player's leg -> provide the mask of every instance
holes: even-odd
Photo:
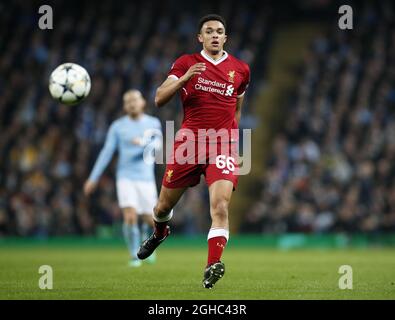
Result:
[[[175,189],[168,188],[162,185],[158,201],[154,208],[153,221],[154,219],[154,233],[146,240],[142,244],[138,253],[138,257],[141,259],[145,259],[151,255],[160,243],[164,241],[168,235],[170,231],[168,223],[171,218],[173,213],[172,209],[177,203],[186,189],[186,187],[182,188],[173,188]]]
[[[131,258],[130,262],[130,266],[141,266],[141,261],[137,259],[137,254],[141,237],[140,231],[138,225],[138,221],[136,209],[132,207],[127,207],[122,209],[123,217],[123,235],[126,243],[128,247]]]
[[[221,257],[229,237],[229,228],[228,211],[233,189],[233,185],[232,181],[226,180],[217,180],[209,186],[210,206],[210,213],[212,221],[211,227],[208,234],[208,255],[207,264],[204,276],[203,285],[207,288],[212,288],[216,281],[217,281],[224,275],[225,267],[221,261]]]
[[[206,181],[209,187],[210,205],[210,211],[212,222],[208,235],[208,252],[207,267],[211,266],[215,266],[224,272],[224,267],[221,261],[221,257],[229,237],[229,231],[228,210],[233,190],[237,187],[238,177],[238,166],[236,160],[238,156],[237,151],[237,145],[232,143],[228,144],[224,144],[220,143],[215,146],[213,151],[209,149],[209,163],[205,169],[205,173]]]
[[[132,181],[125,179],[121,179],[116,181],[116,187],[119,205],[122,210],[123,216],[123,226],[122,224],[123,235],[131,256],[130,265],[135,266],[141,265],[141,261],[137,260],[137,253],[141,236],[138,226],[137,209],[138,211],[138,196],[134,185]]]
[[[209,145],[208,157],[209,161],[204,171],[206,180],[209,187],[210,205],[210,211],[212,222],[208,235],[208,254],[207,265],[204,273],[203,286],[206,288],[212,288],[215,283],[225,274],[225,267],[221,259],[222,254],[229,238],[229,218],[228,210],[233,190],[236,188],[238,180],[238,166],[235,160],[238,157],[236,144],[230,143],[219,143],[215,145]]]
[[[170,228],[168,223],[172,216],[173,212],[173,208],[177,203],[187,188],[195,185],[199,183],[202,170],[198,164],[184,164],[175,163],[166,165],[166,172],[162,181],[162,186],[157,204],[155,206],[153,211],[154,229],[154,233],[146,240],[141,244],[138,256],[140,259],[144,259],[150,256],[159,245],[166,239],[170,232]],[[175,143],[174,148],[177,149],[177,144]]]
[[[153,224],[152,211],[156,204],[158,200],[158,195],[156,183],[153,179],[152,181],[136,181],[135,185],[138,195],[138,200],[139,210],[137,213],[140,220],[141,228],[141,237],[140,241],[147,239],[153,230]],[[151,263],[154,263],[156,259],[155,254],[152,254],[147,261]]]

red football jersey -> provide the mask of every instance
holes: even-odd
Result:
[[[185,74],[191,66],[197,63],[205,63],[207,69],[199,75],[196,75],[189,80],[180,91],[184,112],[184,116],[182,127],[190,129],[194,132],[196,139],[199,129],[213,129],[218,132],[220,129],[226,129],[229,133],[231,129],[237,129],[237,123],[235,119],[236,106],[237,98],[243,95],[248,85],[250,78],[250,70],[248,65],[235,57],[225,52],[222,58],[215,60],[210,57],[202,50],[200,53],[184,55],[176,60],[168,74],[171,77],[179,78]],[[198,137],[203,137],[200,133]]]

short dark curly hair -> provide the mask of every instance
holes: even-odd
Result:
[[[209,14],[204,16],[199,20],[198,27],[198,33],[202,32],[201,31],[201,29],[204,23],[208,21],[212,21],[212,20],[221,22],[224,26],[224,27],[226,31],[226,23],[225,19],[221,16],[216,14]]]

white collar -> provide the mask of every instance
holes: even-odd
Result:
[[[216,60],[215,60],[208,55],[206,53],[203,49],[200,53],[203,57],[204,58],[210,62],[215,65],[217,65],[224,61],[228,56],[228,54],[224,49],[224,53],[223,55],[220,59]]]

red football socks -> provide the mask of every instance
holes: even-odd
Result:
[[[227,242],[226,238],[222,236],[217,236],[219,237],[215,237],[208,239],[208,257],[207,266],[220,261],[222,254],[223,251]]]
[[[166,229],[168,222],[158,222],[154,221],[154,231],[156,238],[161,239],[166,236]]]

